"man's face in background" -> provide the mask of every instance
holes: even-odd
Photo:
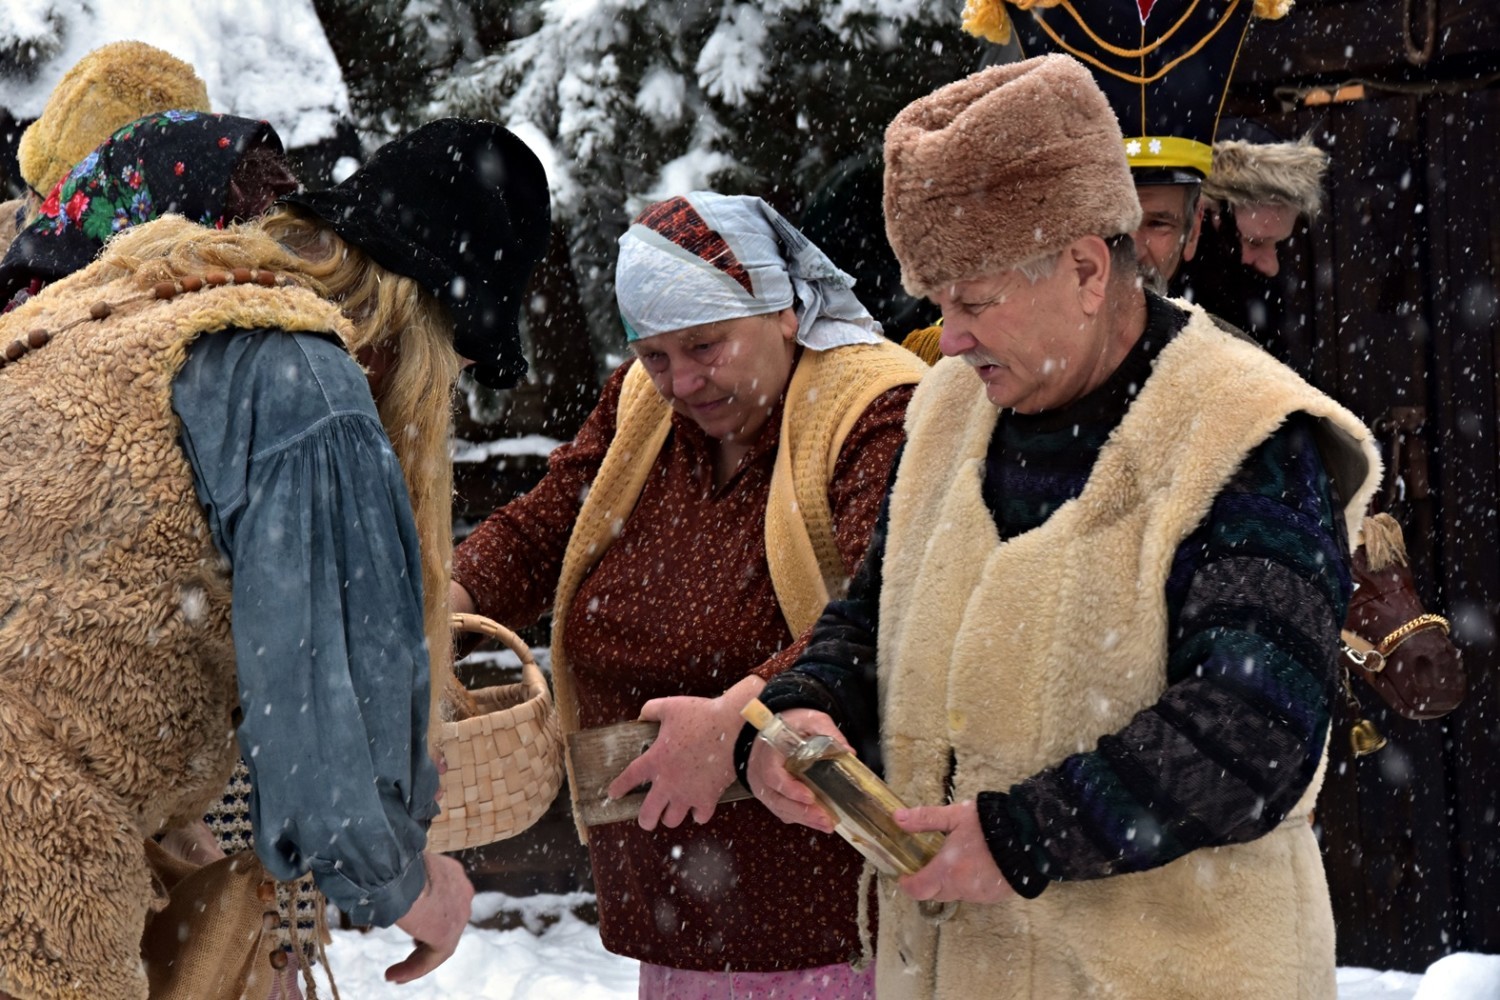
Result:
[[[1192,259],[1198,242],[1203,211],[1199,185],[1194,184],[1164,184],[1160,185],[1138,185],[1136,189],[1143,211],[1142,223],[1134,235],[1138,258],[1146,286],[1159,294],[1164,294],[1168,283],[1175,275],[1182,262]]]
[[[1267,277],[1275,277],[1279,272],[1279,245],[1290,237],[1296,225],[1298,212],[1294,206],[1277,203],[1256,203],[1235,207],[1234,216],[1239,238],[1241,263]]]

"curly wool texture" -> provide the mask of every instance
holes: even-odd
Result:
[[[2,257],[17,234],[18,211],[22,209],[24,204],[24,199],[12,199],[0,203],[0,257]]]
[[[195,336],[232,327],[350,332],[336,308],[307,290],[227,285],[162,301],[143,299],[132,277],[104,280],[116,265],[106,257],[0,318],[0,340],[8,342],[36,328],[54,332],[51,342],[0,370],[0,469],[0,624],[0,796],[6,804],[0,835],[0,969],[0,991],[41,1000],[144,1000],[147,994],[139,947],[146,911],[160,905],[144,858],[142,838],[178,820],[197,816],[223,788],[236,755],[230,713],[236,699],[229,580],[199,505],[171,406],[171,385]],[[122,303],[109,318],[63,329],[100,301]]]
[[[211,111],[206,87],[190,65],[158,48],[138,41],[122,41],[95,49],[73,66],[51,93],[40,117],[22,134],[17,152],[21,175],[32,189],[45,196],[77,164],[121,127],[138,118],[167,110]]]
[[[1238,207],[1261,203],[1285,204],[1308,216],[1316,215],[1322,204],[1322,181],[1328,165],[1328,154],[1305,138],[1296,142],[1276,143],[1255,143],[1233,140],[1214,143],[1212,169],[1202,188],[1204,196]]]
[[[1136,230],[1142,217],[1116,117],[1086,68],[1069,57],[1054,54],[983,70],[915,101],[898,114],[886,131],[884,208],[889,241],[901,265],[903,287],[914,296],[926,296],[947,285],[1002,271],[1058,251],[1085,234],[1106,237]]]

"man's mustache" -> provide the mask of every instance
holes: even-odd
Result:
[[[1004,367],[1004,363],[1000,361],[983,349],[976,348],[965,352],[961,356],[966,363],[975,368],[991,365]]]

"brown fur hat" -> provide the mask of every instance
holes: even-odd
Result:
[[[1328,164],[1328,155],[1305,137],[1297,142],[1257,143],[1242,141],[1221,141],[1214,144],[1211,175],[1203,182],[1203,195],[1236,207],[1259,203],[1273,203],[1291,205],[1302,215],[1314,216],[1321,207],[1322,179]]]
[[[1085,234],[1106,237],[1136,230],[1142,217],[1116,117],[1086,67],[1070,57],[1053,54],[983,70],[914,101],[898,114],[886,131],[884,206],[888,239],[901,264],[903,287],[914,296],[928,295],[946,285],[1002,270],[1053,253]]]
[[[31,188],[44,197],[77,164],[121,127],[138,118],[168,110],[211,111],[205,85],[190,65],[158,48],[138,41],[123,41],[96,48],[72,67],[53,90],[39,118],[22,134],[17,152],[21,175]]]

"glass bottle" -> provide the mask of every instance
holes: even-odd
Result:
[[[860,760],[826,735],[806,737],[787,725],[780,715],[771,712],[759,699],[752,699],[741,712],[742,716],[759,730],[759,737],[787,758],[786,769],[809,787],[818,803],[835,818],[837,832],[886,875],[897,876],[915,873],[933,859],[943,844],[943,834],[935,832],[911,833],[897,826],[892,813],[906,805]]]

